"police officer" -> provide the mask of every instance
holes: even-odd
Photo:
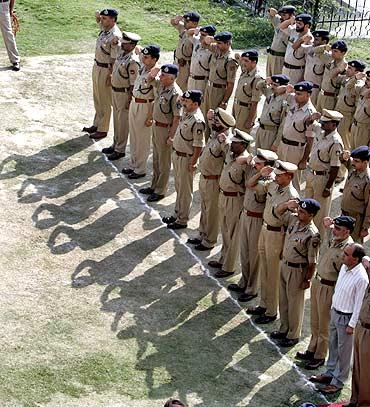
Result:
[[[289,82],[289,76],[282,74],[272,75],[272,78],[267,78],[265,82],[260,82],[261,90],[266,97],[259,120],[259,126],[257,129],[255,147],[270,150],[274,144],[278,134],[280,126],[281,126],[284,120],[288,106],[286,87]]]
[[[242,275],[238,283],[229,285],[227,289],[240,293],[238,300],[242,302],[247,302],[257,297],[259,274],[259,257],[256,253],[255,245],[258,241],[263,221],[263,213],[266,201],[266,193],[258,194],[254,187],[248,187],[249,178],[246,183],[246,189],[243,204],[243,209],[240,216],[240,253],[241,271]],[[251,177],[256,175],[263,168],[267,166],[273,166],[277,158],[277,154],[271,151],[258,148],[256,156],[253,159],[254,170],[249,173]],[[269,174],[266,178],[262,178],[259,182],[263,182],[272,177]]]
[[[279,341],[279,345],[283,347],[291,347],[298,343],[300,338],[303,319],[304,307],[304,294],[306,289],[310,287],[311,278],[313,277],[318,259],[320,243],[320,235],[313,221],[314,217],[320,209],[320,203],[313,199],[303,199],[298,202],[294,199],[280,205],[275,212],[278,216],[284,216],[287,227],[282,257],[279,299],[280,329],[271,333],[271,338]]]
[[[260,170],[255,176],[251,177],[248,183],[250,187],[254,186],[259,194],[267,193],[266,205],[263,214],[263,221],[264,221],[258,242],[258,251],[260,262],[261,297],[259,306],[246,309],[247,313],[258,316],[255,322],[259,324],[265,324],[276,320],[279,300],[280,266],[280,257],[282,252],[284,241],[284,233],[283,220],[275,214],[276,207],[280,204],[299,197],[297,190],[294,188],[291,182],[297,169],[297,165],[287,162],[276,160],[274,168],[266,167]],[[265,177],[271,173],[274,170],[275,180],[274,182],[268,179],[263,182],[259,182],[261,178]]]
[[[275,142],[278,143],[281,136],[281,140],[277,152],[280,159],[296,164],[301,171],[306,168],[313,141],[313,134],[311,117],[316,110],[310,100],[310,96],[312,91],[312,83],[307,81],[302,81],[294,85],[295,95],[294,94],[295,103],[291,109],[289,109],[283,125],[281,127],[282,131]],[[300,190],[300,170],[295,174],[294,185],[297,190]]]
[[[308,14],[300,14],[295,17],[293,16],[288,20],[284,21],[280,26],[282,28],[283,32],[289,35],[288,43],[286,51],[282,73],[288,75],[292,84],[295,84],[303,80],[304,76],[305,60],[305,53],[301,45],[304,44],[308,44],[312,43],[313,39],[310,29],[312,22],[312,17]]]
[[[306,362],[305,368],[311,370],[316,369],[324,364],[328,349],[330,313],[334,289],[343,261],[343,250],[346,245],[353,242],[350,234],[354,230],[355,219],[347,216],[342,215],[333,219],[329,217],[324,219],[325,227],[328,231],[328,247],[320,256],[316,275],[312,281],[310,298],[311,310],[310,317],[311,337],[309,345],[305,352],[297,352],[296,357]]]
[[[343,194],[341,204],[342,213],[356,219],[356,225],[354,230],[351,235],[355,242],[363,242],[363,238],[367,236],[370,223],[370,171],[369,167],[370,153],[368,146],[360,146],[352,151],[351,156],[352,160],[348,161],[352,164],[353,169],[349,174],[343,190]],[[346,159],[345,155],[343,158]]]
[[[323,233],[323,219],[329,215],[333,191],[333,186],[339,170],[341,163],[340,159],[343,151],[343,142],[337,130],[338,125],[343,116],[340,112],[324,109],[320,119],[320,126],[318,126],[315,136],[307,169],[305,196],[307,198],[314,198],[320,203],[321,208],[315,217],[314,221],[321,234]],[[319,116],[321,114],[315,113]]]
[[[141,54],[142,66],[134,84],[133,93],[133,98],[130,104],[129,111],[130,147],[131,158],[130,167],[123,168],[122,173],[127,175],[131,179],[138,179],[146,176],[146,167],[148,158],[150,151],[150,145],[152,130],[153,100],[154,102],[154,89],[150,75],[150,71],[155,67],[160,55],[160,47],[157,45],[148,45],[142,49]]]
[[[117,10],[108,8],[101,11],[97,19],[100,24],[101,31],[96,42],[95,57],[95,61],[92,74],[93,86],[93,91],[95,114],[93,125],[90,127],[84,127],[82,131],[85,131],[90,134],[90,138],[97,140],[101,139],[107,136],[110,121],[112,100],[111,79],[112,68],[117,56],[117,48],[114,40],[122,36],[121,32],[116,23],[118,14]]]
[[[245,191],[245,181],[247,177],[249,168],[247,164],[238,162],[238,158],[244,157],[248,156],[247,147],[253,139],[250,135],[235,128],[230,147],[226,155],[225,164],[222,171],[220,179],[220,190],[219,205],[221,225],[222,245],[220,258],[216,261],[210,261],[208,265],[219,270],[213,275],[217,278],[222,278],[230,276],[234,274],[240,246],[239,226],[240,214],[242,208]]]
[[[193,194],[193,179],[196,165],[204,144],[204,140],[205,120],[200,108],[202,97],[201,91],[195,90],[188,90],[182,96],[182,102],[184,111],[174,137],[172,145],[173,146],[172,161],[174,170],[175,188],[176,192],[175,215],[162,218],[162,221],[167,224],[168,229],[179,229],[186,228],[189,217]]]
[[[268,9],[268,14],[267,16],[274,28],[274,34],[272,42],[271,47],[267,48],[268,57],[267,55],[266,73],[267,77],[271,77],[272,75],[276,75],[282,72],[284,60],[286,49],[288,42],[289,35],[283,32],[280,28],[280,24],[284,21],[289,20],[295,12],[295,7],[290,5],[283,5],[278,11],[273,8]]]
[[[347,44],[342,40],[338,40],[331,45],[331,52],[323,51],[325,52],[320,56],[325,64],[325,68],[321,85],[321,90],[318,96],[317,103],[317,109],[320,113],[324,108],[327,109],[333,110],[335,107],[340,87],[337,80],[338,74],[344,74],[348,63],[345,60],[345,55],[348,49]]]
[[[195,245],[195,249],[202,251],[209,250],[213,248],[217,241],[219,229],[219,210],[218,206],[219,196],[219,181],[223,166],[225,157],[225,141],[228,137],[229,133],[229,128],[235,126],[235,120],[232,115],[220,108],[216,108],[215,111],[210,111],[208,115],[208,119],[210,123],[211,133],[206,145],[200,157],[199,164],[200,174],[199,189],[201,200],[201,211],[199,228],[197,237],[188,239],[188,243]]]
[[[155,97],[153,111],[153,125],[152,129],[153,133],[152,141],[153,145],[153,172],[151,186],[147,188],[141,188],[138,192],[149,195],[147,199],[148,202],[156,202],[164,198],[167,189],[171,166],[171,144],[170,142],[173,138],[180,120],[180,114],[181,104],[179,99],[182,94],[180,87],[175,82],[178,73],[178,69],[177,65],[171,64],[165,64],[160,67],[161,74],[159,78],[153,82]],[[151,76],[157,71],[152,69]]]
[[[196,12],[189,12],[181,16],[177,16],[171,20],[171,25],[177,29],[179,33],[179,39],[177,47],[174,54],[175,58],[175,62],[179,68],[179,73],[177,79],[177,83],[183,91],[187,91],[187,84],[189,76],[191,59],[193,51],[193,43],[187,34],[187,30],[192,29],[197,27],[200,20],[200,15]]]
[[[128,32],[123,32],[121,42],[122,51],[118,56],[113,66],[112,79],[112,100],[113,112],[114,134],[113,145],[102,150],[110,161],[117,160],[125,156],[125,152],[129,133],[129,106],[131,102],[134,84],[139,72],[140,66],[139,58],[134,51],[137,44],[141,38],[137,34]]]
[[[253,127],[257,112],[257,106],[262,94],[259,86],[258,85],[262,78],[257,70],[258,56],[259,55],[257,50],[251,49],[253,50],[248,50],[242,53],[239,62],[241,66],[242,72],[237,83],[233,108],[233,112],[236,122],[236,128],[237,128],[243,131],[250,132]]]
[[[0,26],[9,59],[12,65],[11,69],[14,71],[20,71],[20,58],[12,28],[11,18],[13,17],[14,13],[14,8],[15,0],[3,0],[0,4]]]

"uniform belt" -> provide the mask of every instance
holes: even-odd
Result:
[[[112,90],[116,92],[121,92],[126,93],[130,91],[130,87],[124,88],[126,87],[122,88],[119,88],[112,86]]]
[[[181,157],[191,157],[192,155],[193,154],[189,154],[177,151],[178,150],[174,150],[177,155]]]
[[[311,170],[314,175],[327,175],[328,172],[326,171],[319,171]]]
[[[266,224],[266,228],[268,231],[281,232],[281,226],[273,226]]]
[[[332,92],[322,91],[324,96],[335,97],[336,95],[336,93]]]
[[[319,89],[321,87],[319,85],[315,84],[313,84],[313,88]]]
[[[109,64],[107,63],[102,63],[98,61],[95,59],[94,60],[97,65],[97,66],[105,68],[109,68]]]
[[[153,102],[154,99],[143,99],[134,97],[135,102],[138,103],[148,103]]]
[[[225,88],[226,86],[226,84],[218,84],[211,81],[208,81],[208,84],[213,87],[216,88]]]
[[[242,106],[247,107],[251,106],[251,103],[249,102],[243,102],[236,99],[235,98],[234,103],[239,105]]]
[[[220,191],[224,196],[232,197],[243,196],[244,194],[245,193],[239,192],[231,192],[223,191],[221,188]]]
[[[245,210],[243,211],[247,214],[245,215],[256,218],[261,218],[263,217],[263,213],[250,211],[249,210]]]
[[[220,177],[220,175],[202,175],[205,179],[216,180],[218,180]]]
[[[346,313],[338,310],[334,308],[333,308],[335,312],[339,314],[340,315],[348,316],[352,316],[352,313]]]
[[[171,126],[171,124],[168,124],[157,121],[155,121],[155,125],[158,127],[167,128]]]
[[[285,52],[281,52],[275,51],[270,48],[268,51],[268,53],[269,53],[274,56],[284,57],[285,56]]]
[[[282,142],[285,144],[295,146],[303,146],[307,143],[303,142],[299,142],[292,140],[287,139],[284,137],[282,137]]]
[[[285,62],[284,63],[284,67],[288,68],[289,69],[304,69],[304,66],[297,66],[289,64]]]
[[[279,127],[277,126],[269,125],[265,125],[260,122],[259,125],[262,128],[260,129],[267,130],[275,130]]]
[[[204,80],[208,77],[205,76],[201,76],[195,75],[190,74],[190,77],[195,80]]]
[[[333,287],[336,285],[336,281],[329,280],[321,278],[318,274],[316,277],[320,282],[321,284]]]
[[[366,323],[360,321],[361,326],[365,328],[366,329],[370,329],[370,324]]]
[[[289,262],[285,260],[284,259],[284,263],[289,267],[296,268],[304,268],[308,266],[308,264],[306,263],[297,263]]]

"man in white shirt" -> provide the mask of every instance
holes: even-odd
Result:
[[[358,320],[361,307],[369,280],[366,270],[362,264],[362,260],[365,255],[365,251],[362,245],[355,243],[345,246],[343,264],[340,271],[332,302],[329,343],[329,358],[327,362],[327,369],[324,374],[317,376],[311,376],[310,381],[326,385],[318,390],[326,394],[334,394],[340,391],[343,387],[349,375],[353,346],[353,333]]]

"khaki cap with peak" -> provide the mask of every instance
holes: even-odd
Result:
[[[124,31],[123,33],[122,31],[122,37],[121,42],[124,43],[130,43],[135,44],[141,40],[141,38],[138,34]]]
[[[278,175],[286,173],[293,173],[297,171],[298,167],[294,164],[292,163],[279,160],[278,159],[275,163],[274,173],[277,175]]]
[[[257,153],[255,157],[254,156],[254,160],[256,163],[260,163],[266,161],[274,161],[278,159],[278,155],[274,152],[269,150],[258,148],[257,149]]]
[[[234,117],[225,110],[221,108],[216,108],[214,112],[217,117],[222,124],[226,127],[234,127],[235,125],[235,121]]]
[[[231,142],[244,142],[249,143],[254,140],[252,136],[245,132],[238,129],[234,129],[233,133],[233,137],[231,138]]]
[[[322,112],[322,116],[320,117],[320,121],[337,121],[339,122],[343,117],[343,116],[340,112],[332,110],[327,109],[323,109]]]

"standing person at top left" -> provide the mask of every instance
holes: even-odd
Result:
[[[0,25],[3,38],[5,44],[9,59],[12,65],[11,69],[14,71],[20,71],[20,58],[15,39],[12,29],[11,18],[13,17],[15,0],[0,0]]]
[[[190,72],[190,67],[191,59],[193,51],[193,42],[191,38],[187,35],[187,30],[196,28],[199,24],[200,16],[197,12],[189,12],[181,16],[177,16],[171,19],[171,25],[177,29],[179,33],[179,39],[177,47],[174,54],[175,64],[177,64],[179,68],[179,71],[176,82],[184,93],[187,89],[187,84]]]
[[[82,131],[90,133],[90,138],[97,140],[101,139],[107,136],[110,121],[112,100],[111,81],[111,76],[113,67],[118,49],[115,45],[117,39],[122,37],[121,32],[116,23],[117,22],[118,10],[108,8],[96,13],[96,21],[100,26],[101,30],[96,42],[95,56],[95,60],[92,73],[94,105],[95,109],[95,115],[92,127],[84,127]]]

